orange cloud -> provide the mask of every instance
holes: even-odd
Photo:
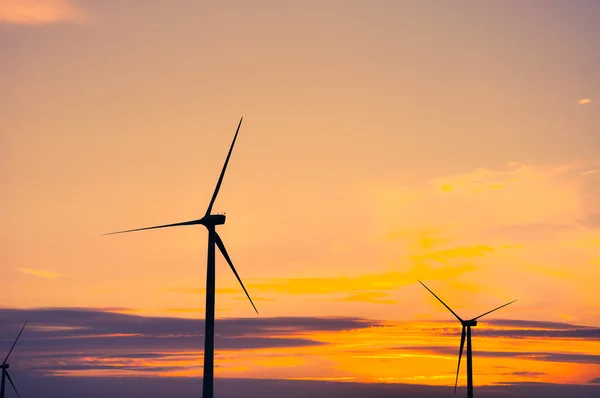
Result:
[[[260,301],[271,302],[277,301],[274,299],[270,298],[256,297],[252,297],[252,301],[256,302]],[[243,296],[245,297],[238,297],[232,298],[235,300],[243,301],[247,301],[248,300],[247,297]]]
[[[40,25],[81,20],[84,16],[83,12],[72,4],[70,0],[3,0],[0,4],[0,22],[25,25]]]
[[[440,262],[444,263],[451,259],[456,258],[462,258],[483,257],[487,253],[494,252],[495,249],[491,247],[483,245],[475,245],[477,246],[459,247],[452,248],[450,249],[442,250],[422,255],[412,256],[411,258],[414,260],[431,259]]]
[[[206,288],[180,287],[173,287],[167,288],[162,290],[171,293],[188,294],[206,294]],[[241,287],[239,288],[219,288],[215,289],[215,294],[237,294],[243,291]]]
[[[249,286],[252,290],[272,291],[294,295],[313,294],[353,293],[369,291],[394,290],[402,286],[412,284],[419,278],[431,280],[444,280],[454,278],[475,269],[475,265],[463,265],[455,267],[431,268],[418,263],[413,269],[407,272],[399,272],[393,271],[377,274],[371,274],[353,277],[309,278],[279,278],[266,280],[261,283],[254,283]],[[353,296],[361,298],[366,296]]]
[[[583,105],[588,104],[592,102],[591,99],[585,98],[578,100],[578,103]]]
[[[39,277],[49,279],[55,279],[60,278],[66,276],[62,274],[49,271],[40,270],[25,268],[17,268],[15,269],[21,272]]]
[[[571,174],[583,170],[577,165],[543,166],[514,164],[498,170],[485,169],[481,168],[470,172],[440,177],[418,185],[405,188],[417,200],[392,206],[387,204],[394,200],[387,191],[374,195],[380,198],[372,207],[377,209],[382,228],[389,228],[393,231],[401,224],[405,230],[421,230],[425,229],[442,231],[447,235],[452,229],[452,236],[459,229],[465,231],[494,226],[538,223],[559,224],[576,219],[581,211],[579,192],[581,183]]]
[[[389,297],[389,294],[381,292],[363,292],[359,293],[353,294],[343,298],[331,300],[333,301],[350,302],[364,302],[378,304],[396,304],[397,302],[396,300],[386,299],[386,297]]]

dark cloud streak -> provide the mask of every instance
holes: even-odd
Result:
[[[61,364],[58,370],[99,370],[116,369],[115,363],[97,362],[89,358],[102,358],[113,362],[119,360],[164,360],[174,356],[181,356],[180,352],[201,352],[203,347],[203,321],[191,319],[147,317],[85,309],[32,309],[26,310],[0,309],[0,352],[4,346],[9,347],[24,320],[29,320],[28,326],[15,354],[15,361],[32,370],[57,370],[54,364]],[[217,320],[215,346],[217,350],[236,350],[316,346],[324,343],[301,336],[305,333],[320,331],[338,331],[365,328],[377,323],[357,318],[339,317],[314,318],[304,317],[274,317],[270,318],[233,318]],[[134,366],[124,370],[147,370]]]
[[[573,363],[600,364],[600,355],[590,354],[566,353],[529,352],[511,352],[489,351],[481,351],[473,350],[473,357],[511,358],[517,358],[531,360],[550,362]],[[409,350],[426,352],[439,355],[443,355],[454,356],[458,355],[458,343],[456,347],[434,346],[436,347],[426,346],[404,346],[394,348],[397,350]]]
[[[479,323],[486,324],[497,326],[526,328],[554,329],[562,330],[583,329],[596,329],[596,327],[592,327],[559,322],[537,321],[522,320],[510,319],[497,319],[493,320],[484,320]]]

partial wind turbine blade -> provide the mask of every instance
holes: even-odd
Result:
[[[259,314],[257,309],[254,304],[241,279],[238,274],[226,250],[222,240],[219,235],[215,231],[215,241],[217,245],[222,253],[224,257],[230,266],[232,270],[244,291],[254,309],[257,314]]]
[[[27,323],[27,321],[26,321],[23,326],[17,337],[7,355],[5,359],[2,364],[6,364],[7,361],[14,348],[22,333]]]
[[[457,386],[458,379],[460,366],[464,345],[466,333],[465,328],[463,325],[462,329],[460,347],[459,351],[459,355],[457,371],[455,385],[454,394],[456,394]]]
[[[202,219],[197,219],[199,220],[195,220],[177,223],[171,224],[161,225],[141,228],[114,232],[103,234],[104,235],[109,235],[125,233],[146,230],[163,228],[172,227],[203,224],[202,223]]]
[[[214,192],[207,210],[206,212],[206,216],[210,214],[212,210],[213,205],[216,199],[221,186],[222,182],[230,157],[242,123],[243,117],[240,120],[226,159],[222,170],[220,175]]]
[[[19,398],[20,398],[20,394],[19,394],[17,389],[12,380],[9,373],[7,372],[5,372],[6,375],[9,381],[16,393]]]
[[[477,319],[482,317],[501,308],[502,308],[517,301],[518,300],[514,300],[510,302],[496,308],[483,314],[478,316],[479,317],[473,318],[473,320],[477,320]]]
[[[422,282],[419,279],[419,283],[420,283],[435,297],[454,315],[460,322],[463,322],[463,320],[447,305],[434,293]]]

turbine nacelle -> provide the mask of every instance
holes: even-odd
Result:
[[[225,223],[226,217],[224,214],[209,214],[201,219],[201,224],[206,226],[207,227],[211,226],[222,225]]]
[[[477,326],[477,321],[475,320],[466,320],[461,322],[464,327],[470,326],[472,327]]]
[[[0,365],[0,369],[7,369],[9,368],[9,364],[5,363],[7,364],[2,364]]]

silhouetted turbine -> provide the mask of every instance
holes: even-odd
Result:
[[[477,319],[506,306],[513,303],[518,300],[514,300],[469,320],[462,320],[457,314],[426,286],[423,282],[418,281],[438,300],[459,320],[462,325],[461,339],[459,351],[459,355],[457,371],[454,392],[456,394],[457,385],[461,359],[464,346],[465,336],[467,340],[467,388],[468,398],[473,398],[473,383],[472,360],[471,329],[471,327],[477,326]]]
[[[21,335],[27,323],[26,321],[22,328],[12,346],[3,362],[0,366],[2,373],[0,385],[0,398],[5,398],[5,381],[7,377],[18,397],[21,398],[8,372],[9,364],[7,363],[8,359]]]
[[[241,117],[214,192],[204,216],[200,219],[189,221],[122,231],[105,234],[108,235],[138,231],[153,229],[192,225],[202,225],[206,227],[208,231],[208,249],[206,291],[205,336],[203,382],[203,398],[213,398],[214,353],[214,324],[215,302],[215,245],[217,246],[232,270],[257,314],[259,314],[234,266],[227,252],[222,240],[216,231],[215,226],[224,224],[226,219],[225,215],[220,214],[212,215],[211,211],[218,194],[243,118]]]

